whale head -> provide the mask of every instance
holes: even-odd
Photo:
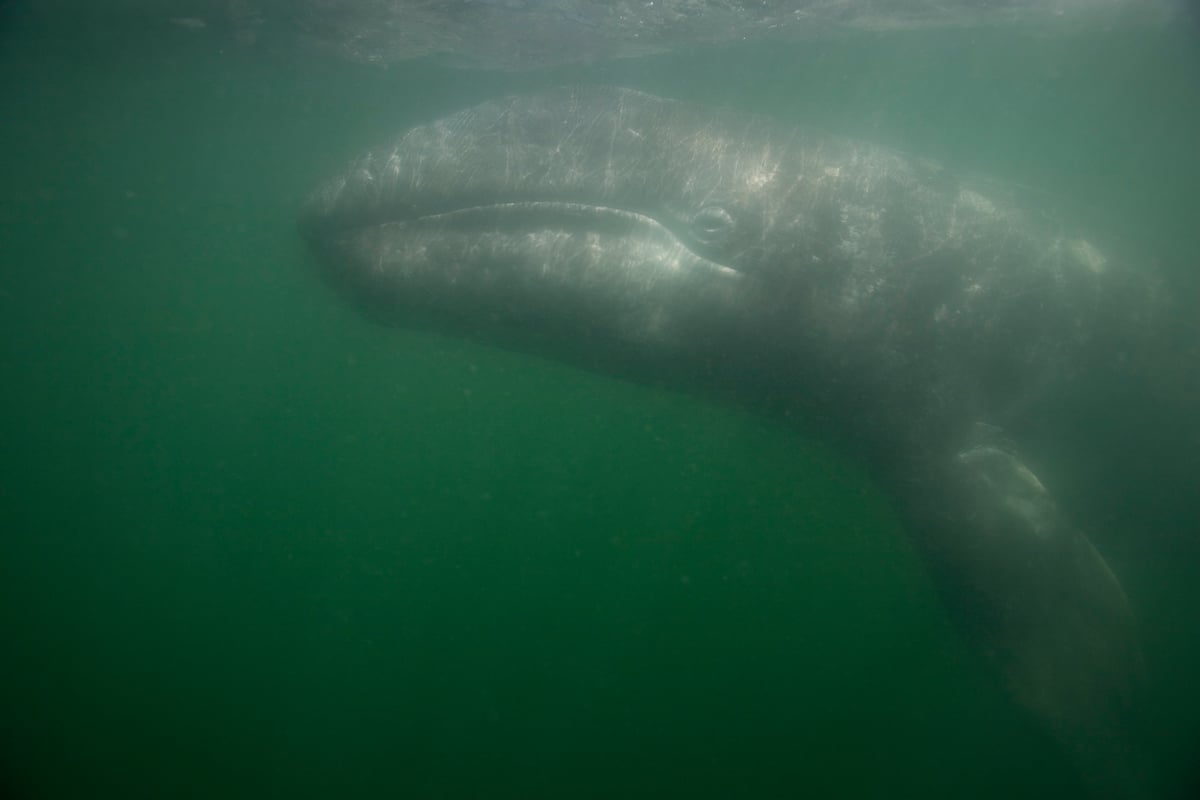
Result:
[[[826,144],[816,151],[798,148],[796,131],[781,131],[764,119],[710,111],[626,89],[587,86],[498,99],[406,131],[394,143],[367,152],[313,192],[302,214],[302,227],[332,281],[368,307],[411,324],[425,323],[530,347],[568,348],[573,356],[619,353],[619,358],[679,363],[745,362],[745,353],[790,355],[818,315],[827,323],[836,304],[814,302],[811,290],[844,250],[845,226],[827,197],[833,189],[825,162],[852,162],[849,145]]]

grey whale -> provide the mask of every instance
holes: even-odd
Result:
[[[796,411],[829,424],[834,436],[861,455],[895,504],[965,636],[992,660],[1014,698],[1052,732],[1101,794],[1125,794],[1124,724],[1142,668],[1132,612],[1113,570],[1036,476],[1011,432],[1039,403],[1153,312],[1153,288],[1092,244],[921,160],[872,145],[775,125],[764,118],[704,109],[626,89],[583,87],[498,99],[405,132],[394,143],[366,153],[314,190],[300,223],[329,280],[378,317],[458,332],[641,380],[663,381],[725,401],[773,413]]]

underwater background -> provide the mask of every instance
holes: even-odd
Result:
[[[525,70],[462,69],[435,57],[374,68],[299,49],[248,47],[181,26],[71,26],[59,6],[55,14],[0,7],[0,795],[22,797],[965,797],[1080,797],[1083,783],[1053,742],[1016,708],[984,661],[959,639],[882,492],[814,427],[776,422],[500,349],[371,323],[323,283],[295,228],[304,192],[359,151],[413,125],[499,94],[575,82],[614,83],[869,139],[1020,186],[1105,244],[1166,274],[1178,293],[1196,292],[1200,170],[1200,34],[1190,25],[1056,29],[955,28],[713,45],[635,59]],[[1200,515],[1194,482],[1159,479],[1157,464],[1131,465],[1129,484],[1094,497],[1091,535],[1122,578],[1140,621],[1149,675],[1136,740],[1149,797],[1188,797],[1200,755]],[[1195,421],[1145,420],[1178,435],[1180,451],[1199,450]]]

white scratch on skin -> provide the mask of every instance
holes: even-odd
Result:
[[[747,186],[753,189],[761,189],[775,180],[779,170],[778,164],[763,164],[758,169],[750,171],[747,177]]]
[[[960,191],[959,198],[960,203],[980,213],[992,215],[996,213],[996,208],[993,202],[982,195],[968,189],[964,189]]]
[[[625,105],[625,100],[623,96],[618,100],[616,123],[613,127],[609,145],[609,150],[605,170],[604,186],[607,191],[615,185],[615,175],[614,162],[617,134],[624,127]]]

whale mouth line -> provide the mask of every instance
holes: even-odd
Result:
[[[561,241],[575,241],[577,246],[607,246],[618,240],[636,241],[656,252],[707,265],[720,272],[737,272],[697,248],[694,242],[654,216],[627,208],[568,200],[524,200],[520,199],[441,208],[419,212],[412,206],[396,204],[354,218],[336,211],[311,217],[306,232],[319,243],[332,244],[362,237],[373,237],[375,241],[427,241],[503,235],[514,244],[529,236],[530,248],[538,246],[533,240],[545,236],[557,237]]]
[[[469,218],[475,215],[493,214],[504,217],[543,214],[548,218],[577,219],[605,217],[632,222],[660,224],[651,216],[618,207],[570,201],[532,200],[522,201],[518,200],[479,204],[417,216],[413,219],[424,220]]]
[[[425,213],[398,214],[379,219],[365,220],[355,225],[336,226],[338,234],[382,226],[397,229],[460,231],[464,232],[490,229],[525,230],[550,229],[645,236],[651,233],[680,241],[668,228],[652,216],[622,208],[571,201],[517,200],[457,207]]]

